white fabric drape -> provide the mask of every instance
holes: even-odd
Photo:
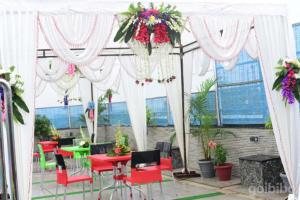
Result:
[[[249,16],[190,16],[189,19],[191,29],[198,43],[202,49],[207,55],[216,60],[221,61],[229,61],[236,58],[241,50],[244,46],[247,40],[250,31],[253,24],[253,17]]]
[[[36,73],[35,69],[36,57],[37,32],[36,21],[37,13],[32,12],[13,10],[14,11],[6,10],[0,10],[0,28],[1,26],[0,39],[1,63],[3,67],[7,69],[9,66],[14,65],[17,71],[21,76],[24,82],[24,92],[23,97],[30,111],[30,114],[22,113],[24,119],[25,125],[15,124],[15,131],[14,135],[15,139],[15,149],[17,165],[18,188],[18,192],[20,199],[31,199],[32,179],[32,158],[34,139],[34,130],[35,100],[35,79]]]
[[[107,13],[96,14],[78,13],[71,13],[67,14],[61,15],[56,15],[40,14],[38,18],[38,23],[41,31],[46,41],[49,46],[58,57],[67,63],[71,63],[80,66],[87,66],[97,58],[98,54],[102,51],[109,39],[111,34],[114,22],[114,15]],[[78,47],[78,46],[86,48],[81,51],[73,51],[69,48]]]
[[[132,78],[125,69],[131,70],[130,69],[134,68],[135,63],[134,62],[134,57],[124,56],[120,56],[119,58],[122,66],[121,73],[122,86],[126,100],[128,110],[134,135],[136,140],[137,146],[139,151],[147,150],[147,136],[146,113],[146,105],[145,90],[142,86],[135,83],[135,79]]]
[[[299,104],[296,100],[295,104],[285,106],[280,93],[272,90],[272,85],[276,77],[275,75],[277,62],[280,58],[290,57],[291,58],[295,58],[295,51],[289,37],[288,31],[290,27],[288,26],[286,17],[276,16],[261,16],[259,17],[255,17],[254,21],[257,43],[259,48],[260,60],[265,89],[269,111],[272,120],[273,128],[279,153],[294,194],[289,197],[290,200],[299,200],[300,171],[299,166],[300,160],[300,156],[298,149],[300,142],[300,138],[299,134],[300,130],[299,121],[300,121],[299,110]]]

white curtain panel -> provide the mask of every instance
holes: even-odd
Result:
[[[120,56],[119,58],[121,65],[121,82],[125,97],[133,131],[136,141],[139,152],[147,149],[147,135],[146,114],[146,106],[145,87],[142,86],[135,83],[135,79],[131,77],[128,73],[131,69],[135,68],[134,56]]]
[[[279,59],[287,57],[292,58],[296,57],[294,48],[293,47],[289,33],[289,27],[287,23],[287,19],[285,17],[277,16],[260,16],[255,18],[254,23],[256,34],[257,43],[259,48],[260,60],[268,106],[279,153],[294,194],[289,196],[289,200],[295,200],[300,199],[299,195],[300,175],[299,165],[300,161],[299,147],[300,141],[300,127],[299,123],[300,119],[299,112],[299,106],[298,101],[291,105],[286,105],[282,100],[281,92],[273,91],[272,89],[272,85],[276,77],[275,75],[276,71],[275,67]]]
[[[0,40],[1,62],[2,66],[6,69],[13,64],[16,68],[17,72],[21,75],[24,82],[24,86],[25,91],[23,97],[30,111],[30,114],[22,113],[24,119],[25,125],[15,124],[14,128],[15,130],[14,136],[15,138],[15,150],[17,162],[17,171],[19,191],[18,192],[20,199],[31,199],[32,173],[32,158],[34,139],[34,122],[35,108],[35,81],[36,73],[35,69],[36,59],[37,35],[36,19],[37,15],[35,12],[20,11],[16,10],[12,11],[8,10],[1,10],[0,13],[1,16],[0,21],[0,27],[2,31],[0,31]]]
[[[190,16],[189,20],[192,32],[198,43],[204,52],[210,57],[216,60],[221,61],[229,61],[237,57],[239,53],[244,46],[250,33],[250,29],[253,24],[253,17],[249,16]]]
[[[91,136],[93,132],[93,122],[88,118],[88,114],[86,113],[85,112],[87,108],[89,102],[93,100],[92,99],[91,94],[92,96],[91,88],[91,84],[92,84],[89,80],[84,78],[80,78],[79,83],[79,88],[82,102],[83,110],[85,117],[86,122],[89,135]],[[96,118],[95,120],[97,120]]]
[[[109,40],[113,27],[115,18],[113,14],[105,13],[101,13],[97,14],[93,13],[89,14],[85,13],[70,13],[64,14],[40,14],[38,17],[38,21],[39,27],[48,45],[59,58],[65,62],[74,64],[78,66],[86,66],[93,62],[101,52]],[[70,49],[75,47],[84,47],[85,49],[79,52],[70,50]]]

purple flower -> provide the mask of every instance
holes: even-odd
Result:
[[[290,83],[290,78],[287,76],[283,79],[282,84],[282,95],[286,100],[287,98],[287,100],[289,104],[293,104],[295,102],[295,98],[293,93],[290,87],[289,81]]]

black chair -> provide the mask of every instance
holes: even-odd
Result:
[[[60,138],[58,141],[58,145],[59,149],[61,146],[65,146],[70,145],[70,146],[73,145],[73,139],[75,139],[75,137],[69,137],[67,138]]]
[[[161,156],[164,157],[165,157],[166,154],[168,156],[166,157],[171,157],[172,155],[172,144],[168,142],[157,142],[156,145],[155,149],[156,149],[160,150]]]
[[[104,154],[108,152],[113,149],[114,143],[112,142],[110,143],[94,144],[90,144],[90,151],[91,155],[98,154]]]

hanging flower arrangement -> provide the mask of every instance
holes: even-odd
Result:
[[[173,47],[176,42],[180,44],[180,33],[183,28],[183,21],[182,14],[177,10],[175,6],[170,6],[172,5],[165,6],[162,4],[157,8],[155,8],[153,3],[150,3],[150,8],[146,8],[139,2],[136,6],[131,4],[126,12],[122,13],[124,20],[121,25],[114,39],[115,42],[121,40],[127,43],[132,39],[138,41],[143,44],[148,50],[149,56],[152,51],[152,45],[151,40],[153,36],[153,43],[170,43]]]
[[[89,101],[91,102],[88,102],[88,106],[87,107],[86,112],[88,115],[88,119],[89,117],[90,121],[94,121],[94,115],[95,105],[93,101]]]
[[[287,60],[289,59],[283,60],[282,59],[277,62],[279,66],[275,67],[279,70],[276,74],[277,78],[274,83],[273,86],[273,90],[281,91],[282,96],[285,103],[292,104],[297,100],[299,103],[300,95],[300,87],[299,89],[300,84],[300,80],[298,76],[300,71],[300,64],[299,60]]]
[[[0,78],[4,79],[9,82],[11,87],[12,93],[12,100],[13,118],[15,122],[22,124],[24,124],[24,120],[21,111],[28,113],[29,113],[29,110],[25,102],[22,97],[22,95],[24,92],[23,87],[24,83],[21,78],[20,74],[15,73],[15,68],[16,67],[12,66],[6,71],[2,70],[2,68],[0,68]],[[4,90],[1,86],[0,89],[1,103],[2,117],[2,121],[6,120],[5,100],[4,95]]]
[[[158,72],[157,83],[169,83],[176,78],[173,63],[170,61],[171,57],[170,55],[176,43],[180,44],[181,36],[181,32],[184,27],[184,21],[181,13],[174,6],[161,4],[160,6],[156,7],[151,2],[149,8],[145,8],[141,3],[137,3],[137,5],[131,4],[130,5],[127,11],[122,13],[122,19],[120,27],[115,36],[114,41],[121,41],[129,44],[129,45],[137,56],[136,61],[136,83],[142,85],[153,82],[152,73],[155,65],[158,69],[157,74]]]

